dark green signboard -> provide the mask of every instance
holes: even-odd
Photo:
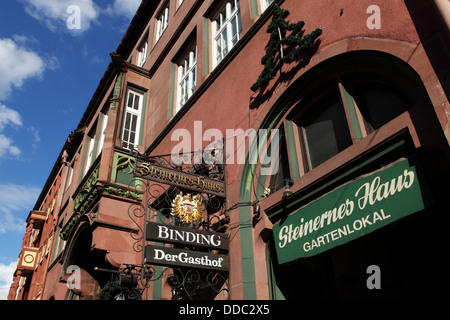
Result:
[[[273,232],[278,259],[280,264],[292,261],[300,258],[312,256],[348,242],[371,232],[408,215],[424,209],[424,203],[415,166],[410,164],[409,160],[403,160],[384,169],[346,184],[317,199],[274,225]]]

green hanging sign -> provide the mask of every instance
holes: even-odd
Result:
[[[348,183],[334,190],[300,209],[274,225],[273,232],[279,264],[286,263],[300,258],[309,257],[346,243],[389,224],[401,218],[424,209],[424,203],[421,189],[415,166],[411,164],[409,160],[404,160],[381,170]]]

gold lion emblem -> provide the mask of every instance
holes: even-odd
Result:
[[[172,203],[172,208],[171,212],[175,215],[181,220],[188,224],[199,220],[203,217],[204,207],[198,195],[194,195],[188,194],[184,196],[182,192],[175,197]]]

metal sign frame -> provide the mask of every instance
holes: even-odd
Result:
[[[142,201],[131,204],[128,211],[129,218],[136,224],[138,230],[130,233],[134,241],[133,249],[142,259],[140,283],[144,289],[149,287],[151,282],[164,278],[172,288],[173,299],[195,299],[197,293],[205,288],[217,294],[225,294],[229,299],[228,280],[229,267],[228,250],[229,243],[226,225],[230,220],[225,208],[226,178],[224,147],[225,140],[221,140],[212,148],[180,155],[171,154],[155,156],[136,155],[134,170],[135,179],[130,183],[130,189],[142,191]],[[182,193],[192,193],[203,204],[205,211],[201,219],[187,223],[172,212],[172,203],[176,195]],[[172,239],[161,232],[171,233],[177,236],[177,240]],[[154,265],[166,266],[156,274]],[[194,237],[199,241],[191,241]]]

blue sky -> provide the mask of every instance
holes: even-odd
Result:
[[[141,0],[1,0],[0,5],[0,244],[0,299],[5,299],[12,279],[12,273],[15,267],[25,228],[25,220],[29,212],[33,208],[39,194],[68,136],[77,126],[110,61],[109,54],[117,48]],[[73,9],[74,5],[79,8],[80,20]]]

